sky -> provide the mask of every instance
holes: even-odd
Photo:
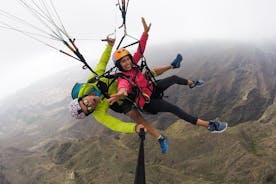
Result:
[[[249,41],[276,40],[276,0],[270,0],[173,0],[169,1],[161,0],[129,0],[126,23],[127,27],[127,34],[139,39],[143,29],[141,22],[141,17],[144,17],[148,23],[152,23],[148,44],[152,45],[163,44],[167,42],[179,41],[204,40],[226,40]],[[17,91],[18,89],[23,88],[38,80],[69,67],[81,67],[81,63],[62,54],[56,50],[49,47],[18,32],[0,27],[0,38],[1,42],[0,47],[0,99]],[[118,41],[122,35],[123,30],[118,28],[122,21],[118,6],[116,6],[117,0],[103,0],[99,1],[85,0],[72,1],[60,0],[55,0],[53,3],[69,35],[77,39],[76,43],[88,62],[92,67],[97,63],[94,63],[99,57],[105,45],[101,40],[107,35],[116,31],[114,35]],[[41,23],[35,19],[35,16],[21,6],[19,0],[1,0],[1,10],[8,12],[29,22],[44,30],[48,30]],[[8,20],[0,13],[0,22],[8,23],[12,26],[17,26],[19,22],[13,22]],[[63,44],[46,39],[46,43],[55,45],[58,49],[66,49]],[[28,25],[23,25],[19,28],[25,31],[29,29]],[[23,0],[29,2],[32,0]],[[50,0],[42,0],[48,2]]]

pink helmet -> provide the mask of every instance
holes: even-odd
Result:
[[[77,99],[75,99],[71,101],[68,107],[69,110],[72,116],[77,119],[82,119],[86,117],[85,113],[82,110],[79,104],[79,100]]]

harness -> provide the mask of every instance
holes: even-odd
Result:
[[[140,51],[141,56],[142,56],[140,60],[141,64],[139,65],[136,64],[132,67],[136,70],[136,74],[132,77],[122,73],[118,76],[116,77],[120,77],[128,81],[128,82],[132,87],[132,93],[128,95],[128,100],[133,104],[139,109],[142,111],[144,111],[136,104],[137,100],[139,103],[140,99],[140,98],[144,98],[145,101],[148,102],[150,101],[150,96],[145,95],[143,92],[142,88],[135,83],[138,72],[142,72],[146,79],[147,80],[149,81],[147,86],[146,87],[152,92],[153,92],[149,87],[150,83],[151,84],[153,85],[153,89],[157,87],[157,81],[154,76],[147,64],[146,59],[142,52],[140,41],[130,44],[123,47],[121,48],[126,48],[128,47],[136,44],[139,43]],[[121,43],[124,38],[123,36],[120,43]],[[163,96],[163,92],[160,96],[162,97]],[[118,48],[120,46],[119,44]]]
[[[103,74],[99,76],[99,75],[96,76],[88,80],[87,83],[93,83],[97,82],[96,85],[101,92],[105,98],[109,98],[108,92],[109,88],[112,84],[113,83],[114,83],[117,78],[117,76],[116,75],[112,75],[111,73],[115,67],[112,67],[111,69],[107,71]],[[99,79],[104,78],[105,78],[109,79],[107,84],[101,80]],[[110,81],[111,79],[111,82],[108,82]]]

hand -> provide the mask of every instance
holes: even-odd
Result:
[[[144,33],[148,34],[149,31],[151,26],[151,22],[148,26],[144,18],[143,16],[142,18],[141,18],[144,29]]]
[[[113,47],[115,43],[115,39],[113,38],[111,38],[107,36],[107,38],[106,39],[102,39],[102,41],[107,41],[110,46]]]
[[[110,98],[106,100],[111,104],[111,105],[115,102],[122,98],[122,97],[127,96],[127,92],[126,88],[120,88],[118,92],[116,94],[110,95]]]
[[[139,124],[138,123],[135,127],[136,134],[137,133],[139,133],[141,128],[144,128],[144,131],[147,132],[147,129],[143,126],[145,125]]]
[[[113,47],[115,43],[115,39],[113,38],[107,37],[107,39],[106,39],[109,45]]]

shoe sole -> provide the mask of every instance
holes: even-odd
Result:
[[[204,84],[200,85],[197,85],[193,87],[188,87],[191,89],[196,88],[200,88],[204,86]]]
[[[228,127],[228,123],[226,123],[226,126],[223,130],[219,131],[211,131],[211,133],[221,133],[225,131]]]
[[[204,84],[200,84],[202,85],[196,85],[194,88],[198,87],[199,88],[204,86]]]
[[[204,86],[205,84],[205,82],[201,83],[203,84],[197,85],[196,85],[192,87],[189,86],[190,89],[197,88],[198,87],[199,88]]]

